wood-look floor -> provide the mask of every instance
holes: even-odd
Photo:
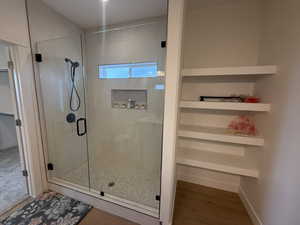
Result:
[[[173,225],[253,225],[238,195],[234,193],[224,191],[193,184],[180,181],[177,186],[177,190],[175,204],[175,209]],[[134,223],[121,218],[93,208],[90,213],[83,219],[79,225],[138,225]]]
[[[137,224],[124,219],[110,214],[97,209],[93,208],[87,215],[79,224],[80,225],[137,225]]]
[[[184,182],[180,181],[177,186],[177,190],[175,204],[174,220],[173,225],[253,225],[238,195],[235,193],[228,192],[198,185]]]

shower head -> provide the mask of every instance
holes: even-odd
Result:
[[[69,58],[65,58],[65,62],[68,63],[70,62],[71,64],[72,62]]]
[[[65,58],[65,62],[67,63],[71,63],[72,66],[76,68],[77,66],[78,68],[80,64],[78,63],[80,62],[74,62],[70,59],[69,58]]]

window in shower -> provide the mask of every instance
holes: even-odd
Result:
[[[99,66],[99,78],[102,79],[107,79],[126,78],[143,78],[156,77],[157,75],[157,63],[155,62],[144,62],[142,63],[118,64],[102,65]]]

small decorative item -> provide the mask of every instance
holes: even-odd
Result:
[[[228,127],[228,128],[233,134],[251,136],[256,136],[257,134],[257,130],[255,125],[252,119],[247,116],[243,115],[244,116],[239,116],[232,121],[231,122]]]
[[[243,101],[246,103],[257,103],[261,102],[260,99],[261,98],[253,97],[246,97],[246,99],[245,97]]]
[[[211,102],[241,102],[243,101],[241,97],[237,96],[200,96],[200,101]]]
[[[252,96],[242,95],[233,95],[229,96],[200,96],[199,100],[201,101],[208,102],[232,102],[239,103],[237,102],[252,103],[257,103],[261,102],[260,98]]]

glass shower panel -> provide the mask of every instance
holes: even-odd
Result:
[[[91,188],[94,192],[146,209],[158,210],[159,206],[162,144],[162,131],[164,104],[164,82],[165,50],[160,43],[166,39],[166,21],[163,17],[155,20],[148,20],[138,24],[131,25],[115,26],[114,29],[104,31],[87,33],[86,38],[87,97],[88,127],[88,139],[90,166]]]
[[[66,182],[85,187],[89,187],[88,165],[85,118],[85,96],[84,81],[82,61],[82,46],[80,34],[74,36],[38,42],[36,47],[41,56],[42,62],[38,63],[40,90],[43,114],[42,122],[44,122],[44,143],[46,146],[49,175],[48,180],[56,182]]]

